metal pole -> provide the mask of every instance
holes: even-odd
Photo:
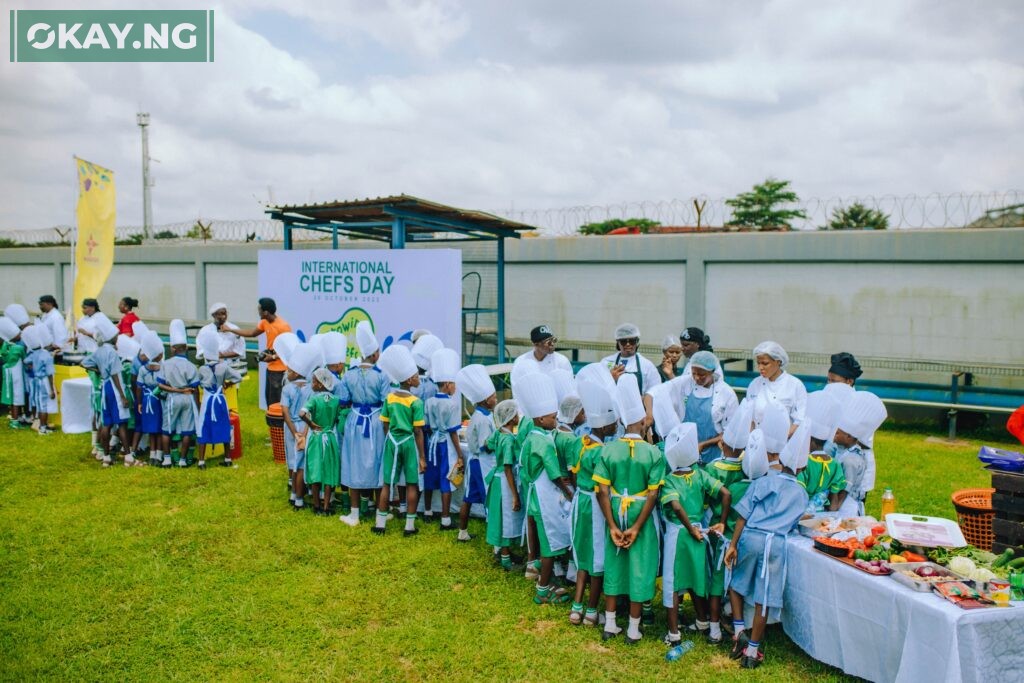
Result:
[[[149,169],[150,159],[148,145],[148,127],[150,123],[150,114],[141,112],[137,114],[137,124],[141,128],[142,150],[142,171],[144,220],[143,221],[143,238],[148,240],[151,236],[152,217],[150,191],[151,183]]]
[[[497,342],[498,346],[496,355],[498,364],[504,362],[505,358],[505,270],[504,237],[499,237],[497,241],[497,306],[498,310],[497,319]]]
[[[406,229],[404,217],[396,216],[393,221],[391,240],[391,249],[404,249],[406,242]]]

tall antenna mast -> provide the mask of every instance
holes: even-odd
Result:
[[[151,184],[149,165],[150,161],[148,141],[148,127],[150,123],[150,117],[149,113],[138,112],[137,117],[137,124],[141,128],[142,150],[143,212],[143,239],[151,239],[152,213],[150,192]]]

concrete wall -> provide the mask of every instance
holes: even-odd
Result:
[[[1024,230],[979,229],[833,233],[672,235],[508,240],[506,335],[524,338],[535,324],[547,321],[563,339],[608,340],[617,324],[626,319],[639,325],[648,344],[690,325],[703,326],[718,347],[747,348],[766,338],[774,338],[792,351],[831,352],[842,348],[861,355],[930,360],[1021,364],[1024,351]],[[186,244],[118,247],[115,268],[100,300],[105,310],[115,310],[117,298],[129,294],[141,300],[140,316],[205,318],[209,303],[225,300],[239,323],[255,319],[256,261],[258,250],[271,244]],[[70,291],[69,249],[0,249],[0,298],[33,304],[39,294],[52,292],[65,302]],[[464,272],[480,273],[480,307],[491,307],[496,300],[493,242],[462,245]],[[477,277],[466,277],[462,290],[467,307],[477,303]],[[495,316],[484,314],[475,322],[482,328],[494,328]],[[344,248],[384,248],[378,243],[346,242]],[[65,292],[53,292],[64,279]]]

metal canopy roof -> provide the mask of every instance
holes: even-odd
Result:
[[[307,229],[334,235],[336,240],[338,235],[389,242],[394,246],[401,247],[407,242],[482,240],[499,240],[503,238],[520,238],[522,233],[536,228],[487,213],[448,206],[409,195],[403,195],[299,205],[272,206],[265,209],[272,219],[284,221],[286,248],[290,248],[290,229]]]

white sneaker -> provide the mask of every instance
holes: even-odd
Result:
[[[103,451],[97,447],[93,449],[93,455],[97,461],[102,461],[104,457]]]
[[[104,468],[107,468],[111,466],[112,462],[112,458],[109,456],[105,455],[102,459],[102,464]]]
[[[179,468],[183,468],[187,467],[187,461],[185,458],[181,458],[180,460],[179,458],[178,464]]]
[[[340,521],[351,527],[356,527],[359,523],[359,519],[358,512],[354,511],[349,513],[348,515],[343,515],[339,517]]]
[[[133,456],[129,454],[130,455],[125,455],[124,459],[124,463],[123,463],[125,467],[131,467],[137,464],[137,462]]]
[[[172,463],[170,455],[164,455],[163,458],[161,465],[163,467],[168,468],[172,466]]]

